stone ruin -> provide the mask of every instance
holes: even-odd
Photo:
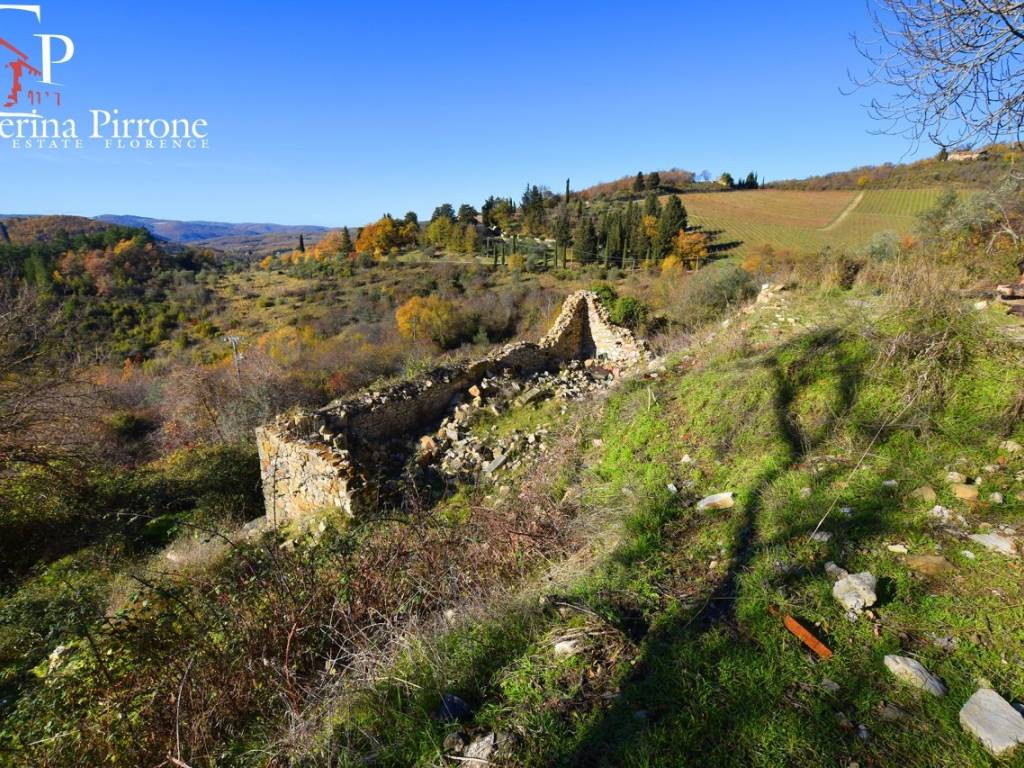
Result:
[[[389,478],[395,478],[403,466],[432,467],[441,477],[464,480],[474,475],[490,474],[514,461],[516,453],[529,447],[541,446],[545,430],[529,435],[508,435],[489,448],[468,432],[473,416],[487,409],[497,415],[503,405],[521,406],[548,396],[566,398],[581,397],[621,373],[651,358],[648,346],[627,329],[614,325],[594,292],[580,291],[569,296],[551,330],[537,343],[522,342],[507,345],[481,359],[464,364],[440,366],[416,379],[338,399],[316,410],[285,413],[256,430],[267,521],[272,525],[335,508],[352,517],[381,503]]]

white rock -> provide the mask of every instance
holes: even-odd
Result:
[[[901,544],[893,544],[887,546],[888,551],[898,554],[904,554],[908,553],[908,549],[905,545]]]
[[[962,550],[961,555],[966,558],[972,560],[976,559],[975,553],[969,550]]]
[[[669,492],[674,495],[678,493],[678,489],[676,485],[673,483],[669,483],[666,487]]]
[[[688,454],[686,454],[681,458],[680,463],[683,464],[689,464],[693,462],[693,461],[692,457]]]
[[[1002,493],[994,492],[990,494],[989,499],[990,503],[1000,505],[1004,503],[1004,498]]]
[[[987,688],[981,688],[964,705],[959,714],[960,723],[965,730],[977,737],[992,754],[998,757],[1011,751],[1019,744],[1024,742],[1024,718],[996,692]]]
[[[554,652],[556,656],[564,657],[574,655],[578,652],[579,648],[577,641],[570,639],[564,639],[554,644]]]
[[[894,479],[890,479],[883,481],[882,486],[887,489],[894,489],[898,487],[898,481]]]
[[[493,755],[497,748],[497,736],[492,732],[482,736],[478,737],[469,744],[466,749],[464,755],[469,761],[479,763],[487,763]]]
[[[830,541],[832,537],[832,533],[825,531],[818,531],[811,534],[810,539],[813,541],[820,543],[826,543]]]
[[[944,696],[947,690],[945,685],[936,677],[929,672],[916,660],[898,655],[885,655],[884,660],[885,665],[892,674],[911,685],[935,696]]]
[[[966,479],[964,475],[958,472],[953,471],[948,473],[946,478],[948,483],[953,484],[962,484],[966,482]]]
[[[1012,454],[1021,452],[1024,448],[1021,444],[1013,440],[1005,440],[1000,445],[1000,449]]]
[[[1000,553],[1008,556],[1012,556],[1016,555],[1016,546],[1013,540],[1000,534],[994,533],[987,533],[983,534],[975,534],[968,536],[971,540],[983,546],[988,550]]]
[[[854,621],[864,608],[874,605],[877,600],[876,589],[876,579],[869,571],[841,577],[833,587],[833,597],[847,609],[847,617]]]
[[[848,518],[852,516],[854,511],[852,507],[848,506],[844,506],[840,508],[840,513]]]
[[[800,497],[804,499],[809,498],[812,494],[812,489],[808,487],[801,488],[799,493]]]
[[[708,496],[699,501],[697,505],[697,510],[710,510],[727,509],[734,506],[734,495],[731,491]]]

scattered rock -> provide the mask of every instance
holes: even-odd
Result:
[[[888,479],[882,482],[883,487],[889,490],[893,490],[897,488],[899,484],[897,480],[893,479]]]
[[[1002,493],[996,492],[992,492],[989,497],[989,502],[996,505],[1002,505],[1004,502],[1004,497]]]
[[[887,551],[898,554],[908,554],[908,549],[906,545],[900,544],[891,544],[887,546]]]
[[[976,501],[979,497],[979,491],[978,486],[964,483],[956,483],[951,486],[952,493],[958,498],[965,501]]]
[[[966,479],[964,475],[958,472],[953,471],[948,473],[946,477],[948,484],[962,484],[966,482]]]
[[[669,483],[666,487],[669,492],[674,495],[678,493],[678,487],[673,483]]]
[[[908,657],[897,655],[885,655],[884,660],[885,665],[893,675],[913,686],[938,697],[945,695],[947,691],[946,686],[935,676],[930,673],[917,661]]]
[[[484,465],[484,472],[487,474],[492,474],[497,471],[507,463],[510,458],[510,453],[498,453],[493,460]]]
[[[1015,543],[1012,539],[997,533],[987,533],[983,534],[973,534],[969,536],[971,540],[981,545],[987,549],[1008,556],[1015,556],[1017,551]]]
[[[932,640],[932,644],[936,647],[949,652],[955,650],[957,646],[957,641],[955,637],[951,636],[933,636]]]
[[[848,575],[840,578],[833,587],[833,597],[846,608],[848,617],[851,621],[855,621],[860,613],[866,608],[876,604],[877,596],[875,591],[877,584],[875,577],[869,572],[863,572],[858,574]]]
[[[879,708],[879,716],[884,720],[888,722],[898,722],[906,720],[910,718],[910,714],[905,710],[893,704],[885,702]]]
[[[961,555],[966,558],[972,560],[976,559],[975,553],[970,550],[962,550]]]
[[[838,693],[841,687],[835,682],[830,679],[826,678],[821,681],[821,687],[831,693]]]
[[[1021,444],[1013,440],[1005,440],[1000,445],[1000,450],[1007,452],[1005,453],[1013,454],[1020,453],[1024,448]]]
[[[805,499],[809,498],[812,494],[812,489],[808,487],[804,487],[800,489],[799,494],[800,498]]]
[[[692,457],[688,454],[684,454],[680,461],[681,464],[689,464],[693,463]]]
[[[922,575],[932,577],[940,575],[948,571],[953,569],[952,564],[942,556],[934,555],[914,555],[906,558],[907,566],[912,570]]]
[[[554,654],[559,657],[566,657],[574,655],[579,651],[579,645],[576,640],[568,639],[564,639],[554,643]]]
[[[469,737],[461,731],[457,731],[446,736],[443,742],[443,749],[446,754],[462,755],[469,744]]]
[[[934,503],[937,499],[937,495],[934,489],[929,485],[924,485],[911,492],[910,497],[921,500],[927,503]]]
[[[1018,744],[1024,742],[1024,717],[996,692],[987,688],[981,688],[968,700],[960,711],[959,718],[962,727],[981,741],[984,746],[994,755],[998,757],[1014,750]]]
[[[870,736],[870,732],[864,724],[859,724],[857,727],[857,736],[860,740],[865,742],[869,740]]]
[[[731,491],[708,496],[700,500],[697,505],[697,510],[715,510],[732,508],[734,505],[734,495]]]
[[[497,748],[497,737],[495,733],[490,732],[482,736],[475,738],[465,749],[464,755],[468,760],[489,761],[494,754]]]
[[[824,568],[827,575],[829,575],[832,579],[837,580],[844,578],[849,575],[846,570],[838,566],[833,562],[830,561],[825,564]]]
[[[820,543],[828,543],[832,537],[832,533],[825,531],[818,531],[811,534],[810,539],[815,542]]]

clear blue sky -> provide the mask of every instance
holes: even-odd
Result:
[[[874,125],[863,110],[868,94],[841,95],[849,69],[863,68],[848,35],[869,30],[866,8],[859,0],[704,3],[693,2],[481,3],[216,2],[193,0],[170,2],[44,0],[42,25],[25,14],[0,12],[0,36],[31,45],[33,32],[65,33],[76,41],[75,61],[56,70],[66,98],[61,111],[86,121],[88,109],[118,107],[125,117],[203,117],[210,121],[210,149],[204,152],[16,152],[0,141],[0,213],[133,214],[168,218],[334,225],[363,223],[385,212],[427,214],[441,201],[479,203],[489,194],[518,196],[528,181],[560,189],[569,176],[575,188],[645,170],[673,167],[741,174],[753,169],[768,179],[797,177],[869,163],[900,160],[908,148],[905,140],[869,134]],[[7,92],[9,72],[0,69],[0,97]]]

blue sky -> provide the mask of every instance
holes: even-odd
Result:
[[[66,100],[53,114],[77,117],[82,129],[92,108],[118,108],[124,117],[202,117],[210,122],[210,149],[201,152],[51,151],[16,151],[0,141],[0,213],[133,214],[168,218],[334,225],[363,223],[385,212],[427,214],[440,202],[479,204],[488,194],[518,196],[527,182],[560,189],[568,176],[576,187],[649,169],[673,167],[789,178],[902,158],[909,148],[903,138],[876,136],[863,106],[870,94],[842,95],[849,71],[864,68],[848,36],[870,31],[863,2],[702,2],[474,3],[218,2],[182,0],[175,2],[42,0],[42,24],[26,13],[0,12],[0,36],[39,51],[33,33],[66,33],[76,44],[74,61],[55,70]],[[0,69],[0,96],[7,94],[9,71]]]

